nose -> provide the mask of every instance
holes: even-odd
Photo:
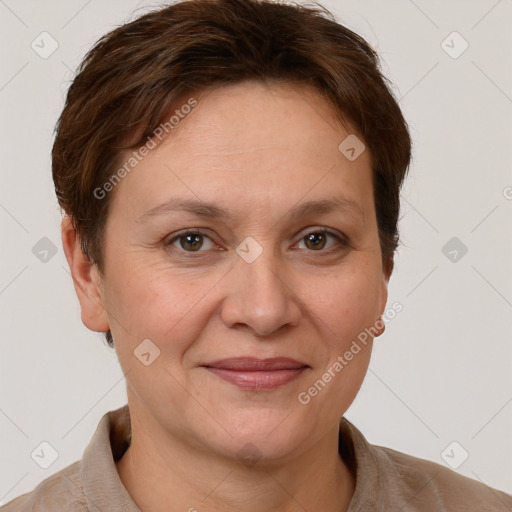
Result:
[[[284,272],[283,264],[279,262],[276,256],[272,254],[270,249],[266,249],[255,261],[249,263],[242,258],[238,258],[235,263],[235,267],[227,276],[228,281],[227,293],[221,309],[221,317],[224,324],[229,328],[240,328],[244,326],[260,337],[271,335],[281,328],[298,325],[301,318],[301,302],[294,289],[288,273]]]

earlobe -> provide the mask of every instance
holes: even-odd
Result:
[[[385,329],[385,324],[382,318],[386,307],[388,295],[388,286],[389,280],[392,270],[393,265],[391,265],[391,269],[387,272],[383,272],[382,276],[381,287],[381,292],[379,310],[379,318],[376,323],[378,330],[376,337],[382,335]]]
[[[388,290],[389,276],[384,274],[382,279],[381,290],[381,302],[379,314],[382,315],[384,312],[386,307],[388,296]]]
[[[64,252],[68,263],[73,280],[75,290],[81,306],[81,317],[82,321],[87,328],[96,332],[105,332],[110,329],[101,291],[101,282],[96,265],[90,263],[88,259],[83,253],[80,245],[78,236],[73,226],[69,216],[65,216],[62,221],[61,228],[61,233]]]

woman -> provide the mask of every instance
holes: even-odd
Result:
[[[58,126],[52,157],[56,194],[65,213],[61,236],[86,327],[102,333],[115,349],[127,381],[128,405],[105,415],[81,460],[45,480],[33,491],[11,501],[1,510],[132,511],[250,511],[505,510],[512,508],[512,497],[431,462],[370,444],[343,415],[358,393],[368,367],[373,341],[384,330],[386,321],[400,310],[400,304],[387,305],[387,289],[398,239],[399,192],[409,164],[411,144],[407,125],[378,68],[377,56],[364,40],[316,9],[253,0],[189,0],[148,14],[105,35],[87,55],[69,91]]]

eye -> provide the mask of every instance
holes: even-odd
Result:
[[[216,244],[206,235],[198,231],[187,230],[187,231],[173,237],[166,245],[171,245],[179,250],[182,250],[186,252],[201,252],[201,250],[208,250],[213,248]]]
[[[173,236],[166,244],[166,246],[171,246],[179,252],[190,254],[204,252],[216,248],[223,249],[215,243],[209,236],[197,229],[189,229]],[[349,247],[349,242],[345,237],[325,229],[318,229],[308,233],[302,237],[298,244],[304,243],[306,250],[317,252],[329,252],[336,249],[336,244],[342,248]]]
[[[321,251],[327,247],[329,238],[334,239],[341,245],[347,247],[349,243],[341,237],[334,233],[324,229],[322,230],[312,231],[304,236],[299,243],[303,242],[307,249],[314,251]],[[332,249],[332,245],[326,248],[328,250]]]

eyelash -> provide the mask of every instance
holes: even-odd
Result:
[[[198,228],[199,229],[188,229],[175,235],[164,244],[171,250],[180,253],[186,257],[192,257],[190,258],[198,257],[200,253],[209,252],[204,250],[192,251],[187,251],[181,248],[173,247],[174,242],[178,241],[179,239],[188,235],[200,235],[209,239],[214,244],[218,246],[208,235]],[[332,236],[340,244],[342,249],[346,249],[351,247],[349,240],[343,236],[339,236],[337,233],[325,228],[310,231],[304,234],[297,243],[301,242],[308,236],[312,234],[324,234]],[[321,249],[317,251],[311,250],[306,251],[312,253],[319,252],[317,253],[331,254],[333,251],[340,250],[340,248],[332,247],[325,250]]]

